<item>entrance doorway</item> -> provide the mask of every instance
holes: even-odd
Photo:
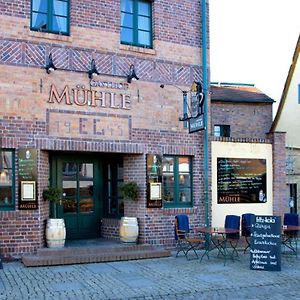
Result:
[[[101,166],[99,160],[77,155],[67,155],[53,158],[52,163],[53,168],[52,172],[55,185],[63,190],[63,201],[62,205],[58,205],[56,209],[57,217],[65,220],[67,239],[95,238],[100,237],[100,223],[102,216],[102,202],[100,190],[102,180],[100,168]]]

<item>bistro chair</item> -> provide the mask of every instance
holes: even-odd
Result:
[[[182,252],[189,261],[188,252],[193,251],[196,257],[197,258],[198,258],[198,254],[197,254],[196,250],[199,250],[201,245],[205,244],[205,239],[201,238],[200,236],[198,237],[194,237],[190,236],[190,234],[189,219],[187,215],[183,214],[175,216],[175,233],[176,247],[177,251],[176,256],[177,257],[180,252]]]
[[[239,233],[240,227],[240,216],[234,215],[226,215],[225,220],[225,229],[235,229],[239,231],[236,233],[227,233],[226,236],[226,242],[229,242],[230,245],[233,250],[232,253],[232,257],[235,253],[236,256],[238,256],[237,248],[240,236],[240,231]]]
[[[247,213],[242,215],[241,232],[242,236],[246,237],[245,238],[246,243],[246,247],[244,249],[244,254],[246,251],[250,246],[251,228],[251,223],[252,217],[256,216],[255,215],[251,213]]]
[[[299,215],[294,213],[285,213],[284,216],[283,224],[284,226],[283,231],[282,244],[291,250],[297,257],[297,250],[298,234],[298,230],[289,230],[284,227],[287,226],[299,226]]]

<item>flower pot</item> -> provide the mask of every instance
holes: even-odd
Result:
[[[60,248],[64,247],[66,235],[66,231],[65,226],[64,219],[49,219],[47,220],[46,231],[46,235],[47,247],[52,248]]]
[[[119,228],[120,240],[124,243],[136,243],[138,238],[138,233],[139,229],[138,225],[137,218],[133,217],[122,217],[120,223],[120,230]]]

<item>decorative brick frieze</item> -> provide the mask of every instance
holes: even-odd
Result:
[[[171,61],[161,60],[156,58],[148,59],[137,58],[130,55],[124,55],[112,53],[106,53],[98,52],[88,49],[82,49],[62,46],[21,41],[0,40],[0,64],[39,67],[44,68],[47,62],[49,53],[51,52],[54,63],[57,68],[68,71],[87,72],[90,66],[91,60],[94,57],[99,72],[104,75],[117,76],[125,77],[128,73],[130,64],[134,64],[137,73],[141,80],[146,81],[169,83],[184,85],[190,85],[193,80],[200,81],[202,77],[201,67],[197,65],[187,65],[175,63]]]

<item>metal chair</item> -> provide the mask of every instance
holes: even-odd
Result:
[[[243,234],[241,235],[245,237],[246,245],[246,246],[244,249],[244,254],[246,251],[250,246],[251,227],[251,223],[252,217],[256,216],[255,215],[251,213],[247,213],[242,215],[241,232]]]
[[[180,252],[182,252],[189,261],[188,252],[193,251],[196,257],[197,258],[198,258],[198,254],[197,254],[196,250],[199,250],[201,246],[205,243],[205,239],[201,238],[200,236],[198,237],[194,237],[190,236],[190,234],[189,219],[187,215],[183,214],[175,216],[175,233],[176,247],[177,249],[176,258]]]
[[[226,215],[225,220],[225,229],[235,229],[239,231],[236,233],[227,233],[226,236],[226,242],[229,242],[230,245],[233,250],[232,252],[232,256],[234,256],[234,253],[237,257],[238,255],[237,248],[240,236],[240,231],[239,233],[240,227],[240,216],[234,215]]]

